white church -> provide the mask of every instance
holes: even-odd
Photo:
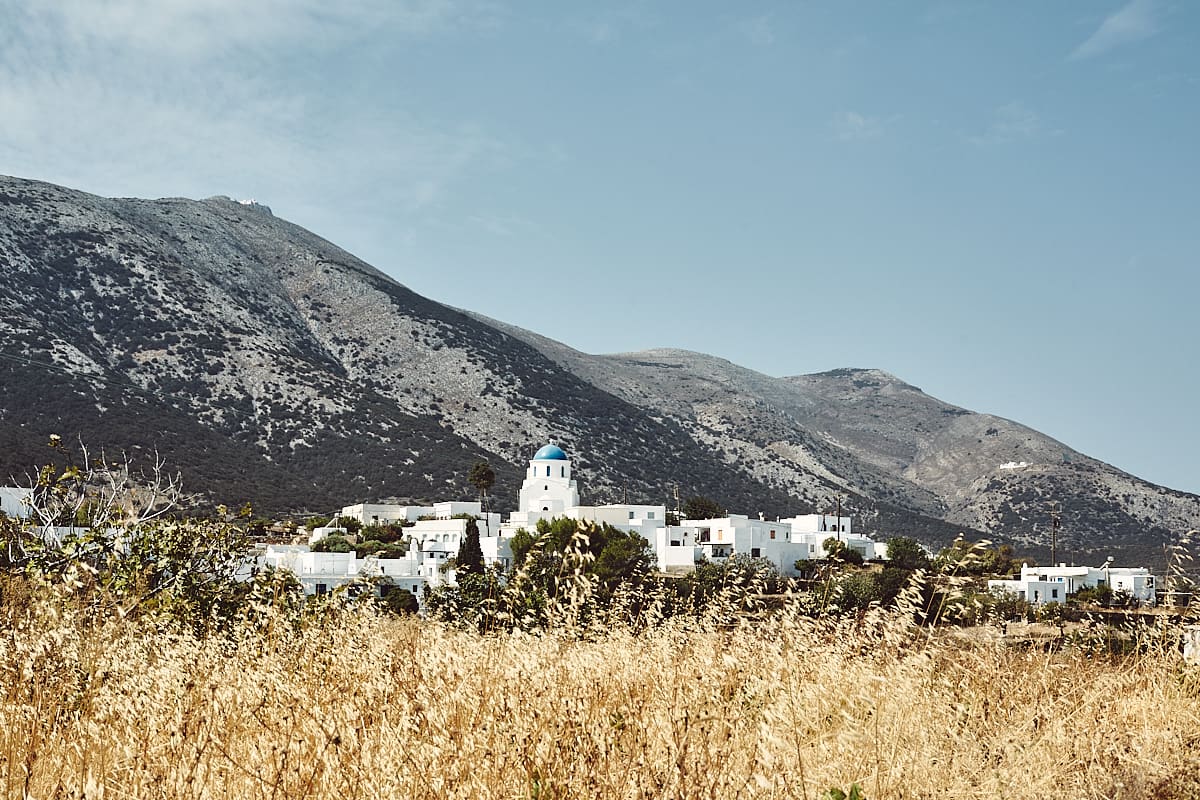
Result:
[[[535,453],[518,496],[518,508],[500,528],[500,538],[509,540],[520,529],[533,530],[539,521],[563,517],[600,523],[605,523],[623,530],[639,533],[650,543],[654,542],[654,531],[666,525],[666,508],[662,505],[616,505],[586,506],[580,505],[577,483],[572,476],[571,462],[564,451],[556,445],[548,444]]]

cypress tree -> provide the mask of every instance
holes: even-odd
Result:
[[[473,518],[467,521],[464,540],[460,546],[456,560],[456,569],[459,574],[483,574],[483,556],[481,548],[479,530],[476,520]]]

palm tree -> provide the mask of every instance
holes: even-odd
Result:
[[[495,482],[495,473],[487,461],[483,460],[475,463],[469,472],[468,481],[476,488],[480,495],[484,514],[488,513],[487,502],[488,493]]]

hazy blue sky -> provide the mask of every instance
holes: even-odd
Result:
[[[257,198],[434,299],[485,313],[596,353],[669,346],[708,352],[777,376],[859,365],[887,370],[949,402],[1016,419],[1136,474],[1183,490],[1200,491],[1198,272],[1200,262],[1200,4],[1185,0],[1117,2],[513,3],[461,0],[109,0],[0,0],[0,171],[111,195]]]

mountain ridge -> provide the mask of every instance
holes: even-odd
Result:
[[[474,459],[488,458],[498,470],[498,495],[514,492],[530,453],[551,438],[566,446],[576,463],[586,502],[630,498],[672,504],[674,492],[712,495],[736,511],[785,515],[829,508],[840,497],[869,531],[915,534],[934,545],[945,543],[959,531],[1011,541],[1033,552],[1044,545],[1045,504],[1055,498],[1064,505],[1064,546],[1084,557],[1102,551],[1151,551],[1199,515],[1200,497],[1143,482],[1018,423],[946,404],[883,370],[848,368],[777,378],[704,354],[670,348],[592,356],[530,331],[428,299],[326,240],[271,213],[268,207],[226,199],[108,199],[36,181],[0,177],[0,260],[11,279],[0,293],[0,377],[0,470],[12,472],[36,462],[40,442],[51,432],[109,446],[159,447],[149,434],[161,431],[168,456],[207,494],[242,491],[265,510],[320,509],[362,500],[470,496],[464,473]]]

